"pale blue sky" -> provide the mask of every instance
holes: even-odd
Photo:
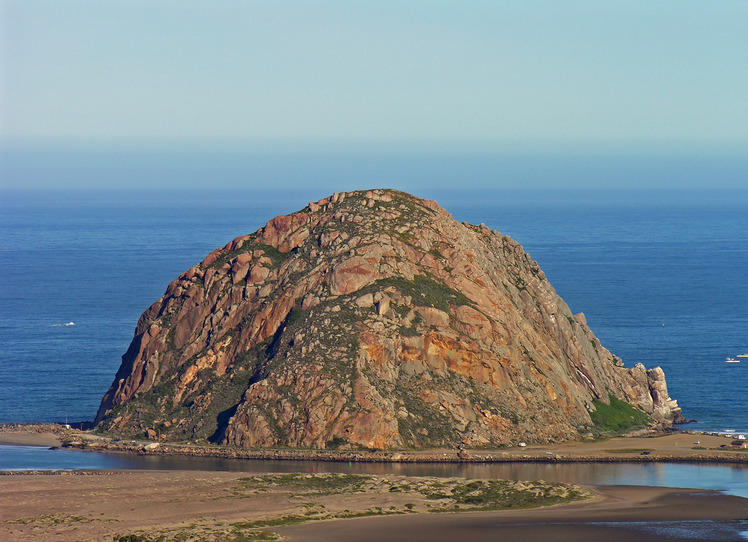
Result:
[[[720,146],[740,149],[748,144],[748,4],[745,0],[509,1],[280,1],[0,0],[2,23],[2,141],[6,143],[110,147],[202,144],[249,146],[258,149],[296,144],[316,148],[448,148],[485,149],[594,147],[613,148],[699,148]]]
[[[748,0],[493,0],[489,1],[385,0],[261,0],[0,0],[0,188],[287,188],[317,186],[322,190],[386,186],[422,192],[424,188],[740,188],[748,185]]]

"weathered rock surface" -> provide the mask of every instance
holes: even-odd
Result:
[[[600,344],[581,314],[573,315],[520,244],[486,227],[457,222],[438,204],[389,189],[335,194],[288,216],[276,217],[254,234],[238,237],[177,278],[139,320],[133,340],[112,385],[104,397],[96,419],[99,429],[124,434],[156,433],[162,440],[206,440],[243,447],[392,448],[454,445],[483,446],[575,439],[588,432],[595,400],[608,403],[610,394],[644,410],[658,423],[667,425],[680,416],[680,410],[668,394],[662,369],[628,368]]]

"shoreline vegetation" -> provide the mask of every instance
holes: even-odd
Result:
[[[680,522],[690,531],[700,527],[708,533],[725,530],[736,533],[748,516],[748,499],[705,490],[626,486],[586,486],[538,481],[485,480],[453,477],[311,473],[257,474],[204,471],[73,471],[45,477],[31,472],[0,477],[0,538],[22,542],[49,538],[62,542],[112,541],[117,542],[247,542],[264,540],[321,541],[427,540],[435,542],[468,538],[478,541],[506,537],[518,540],[534,540],[572,533],[571,539],[583,542],[595,540],[662,540],[661,534],[642,531],[643,522],[659,522],[672,528]],[[668,540],[689,540],[681,532]]]
[[[0,479],[0,495],[22,491],[21,486],[47,486],[69,493],[74,485],[81,491],[98,491],[115,500],[119,498],[111,489],[133,497],[149,488],[148,507],[162,508],[162,513],[180,514],[172,505],[177,487],[192,509],[200,509],[199,517],[190,524],[156,525],[124,528],[114,524],[122,522],[130,514],[108,510],[108,506],[80,502],[80,512],[71,515],[57,508],[46,510],[42,514],[17,517],[22,511],[9,502],[11,520],[5,519],[6,529],[19,529],[22,534],[27,526],[60,536],[80,523],[82,532],[89,525],[108,528],[107,538],[124,542],[145,542],[171,540],[239,541],[276,539],[272,528],[316,521],[411,514],[511,510],[557,505],[595,498],[594,493],[577,485],[539,481],[481,480],[477,479],[328,473],[287,473],[257,474],[196,472],[192,480],[182,471],[157,472],[151,473],[114,471],[106,475],[46,477],[20,476],[13,479],[15,488],[9,488],[6,479]],[[112,512],[119,520],[112,522]],[[130,506],[134,512],[139,506]],[[222,515],[226,521],[217,521]]]
[[[120,439],[98,435],[92,432],[70,429],[58,424],[0,424],[0,444],[32,445],[81,449],[89,451],[130,453],[134,454],[260,460],[280,460],[346,462],[459,463],[539,462],[548,463],[591,462],[611,463],[616,462],[687,462],[710,463],[748,463],[748,446],[730,437],[683,431],[618,437],[588,441],[581,441],[496,449],[372,450],[260,449],[246,449],[222,446],[172,443],[156,441]]]
[[[453,477],[313,473],[253,474],[232,472],[184,471],[73,471],[45,477],[30,472],[0,477],[0,538],[22,542],[43,539],[71,542],[99,541],[130,542],[244,542],[285,539],[294,541],[413,540],[413,532],[419,533],[418,540],[451,541],[480,529],[484,533],[474,540],[494,540],[499,533],[514,539],[541,539],[540,535],[573,529],[575,540],[659,540],[638,530],[643,522],[686,522],[689,530],[701,525],[708,529],[739,529],[748,514],[748,499],[705,490],[626,486],[586,486],[538,481],[485,480]]]

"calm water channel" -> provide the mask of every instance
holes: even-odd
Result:
[[[748,498],[748,465],[728,465],[603,463],[556,464],[534,463],[466,464],[419,464],[292,461],[275,461],[133,455],[118,453],[105,453],[63,449],[52,450],[44,447],[0,445],[0,471],[53,470],[76,470],[83,469],[106,470],[193,470],[255,472],[331,472],[425,476],[558,481],[596,485],[637,485],[721,490],[727,493]]]

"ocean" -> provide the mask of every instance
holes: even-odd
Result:
[[[748,194],[745,190],[699,192],[675,190],[647,191],[466,191],[429,189],[415,194],[436,200],[459,220],[486,224],[521,243],[574,312],[583,312],[599,340],[630,367],[639,362],[664,368],[671,396],[677,399],[686,418],[698,420],[686,429],[748,432],[748,357],[740,363],[725,363],[725,358],[748,352]],[[329,190],[195,191],[171,189],[118,191],[6,190],[0,192],[0,423],[91,421],[129,343],[139,315],[162,295],[168,283],[211,251],[238,236],[253,232],[270,218],[300,209],[309,201],[329,196]]]

